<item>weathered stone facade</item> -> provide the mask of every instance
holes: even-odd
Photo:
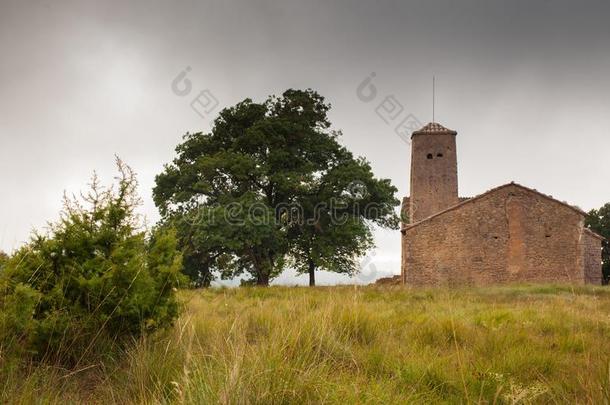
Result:
[[[402,281],[410,285],[485,285],[503,283],[535,282],[586,283],[601,284],[601,244],[602,238],[584,227],[585,212],[533,190],[514,183],[507,184],[470,199],[457,199],[457,179],[455,179],[455,191],[447,198],[449,183],[453,188],[452,171],[457,165],[449,161],[439,174],[439,165],[429,162],[434,175],[425,177],[426,164],[413,166],[411,185],[415,183],[413,177],[432,179],[440,178],[447,182],[439,187],[414,188],[411,197],[402,201],[409,204],[409,223],[403,223],[402,235]],[[442,198],[440,203],[428,203],[435,190],[440,190]],[[417,152],[426,156],[430,153],[424,148],[417,148]],[[437,143],[420,141],[419,145],[437,145]],[[421,198],[414,194],[424,189],[425,195]],[[431,131],[423,137],[435,137],[436,133]],[[445,207],[450,200],[455,203]],[[414,205],[414,201],[419,201],[419,205]]]
[[[586,228],[583,234],[584,278],[585,284],[602,284],[602,273],[600,270],[600,262],[602,261],[601,246],[603,239],[602,237],[587,229]]]
[[[456,147],[456,132],[447,129],[437,124],[431,124],[412,134],[411,175],[410,188],[411,192],[409,212],[411,221],[418,221],[459,203],[458,192],[457,162]]]

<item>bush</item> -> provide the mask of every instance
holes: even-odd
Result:
[[[171,231],[158,231],[147,237],[135,210],[140,203],[136,193],[137,182],[130,168],[117,159],[119,173],[117,188],[102,188],[94,176],[89,192],[81,200],[64,198],[64,209],[59,222],[50,225],[47,235],[34,234],[30,243],[16,252],[6,263],[0,277],[0,345],[22,347],[40,357],[49,356],[69,362],[82,357],[104,338],[120,342],[126,337],[135,336],[170,324],[179,312],[174,290],[182,280],[181,271],[182,256],[178,250],[175,234]]]

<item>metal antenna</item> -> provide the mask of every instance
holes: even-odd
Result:
[[[432,121],[434,124],[435,120],[435,77],[433,74],[432,92]]]

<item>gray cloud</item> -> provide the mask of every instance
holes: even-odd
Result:
[[[408,193],[409,147],[374,112],[377,101],[363,104],[354,93],[359,83],[373,71],[380,96],[392,95],[424,123],[431,119],[430,76],[437,75],[437,121],[458,131],[458,160],[461,195],[473,195],[512,179],[589,210],[609,201],[607,153],[610,148],[610,79],[610,27],[607,23],[610,7],[607,1],[367,1],[194,1],[190,2],[108,1],[1,1],[0,6],[0,207],[0,249],[12,250],[26,240],[30,230],[56,217],[63,191],[83,188],[94,168],[109,182],[113,174],[113,154],[119,154],[139,172],[146,212],[151,222],[158,218],[150,197],[154,176],[173,155],[173,149],[184,132],[209,129],[209,120],[196,115],[187,101],[171,92],[171,81],[188,65],[194,90],[210,89],[224,107],[247,97],[261,99],[290,87],[314,87],[333,104],[332,121],[344,133],[343,142],[356,153],[369,159],[378,175],[391,178],[403,195]],[[398,272],[400,252],[398,233],[378,232],[379,271]]]

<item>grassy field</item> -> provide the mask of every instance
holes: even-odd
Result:
[[[598,287],[525,286],[478,289],[416,289],[372,287],[288,288],[284,287],[220,289],[182,292],[186,311],[172,330],[133,342],[121,351],[101,349],[88,363],[70,371],[50,365],[22,365],[8,353],[0,353],[0,376],[3,386],[0,396],[1,403],[236,403],[533,403],[608,403],[610,399],[610,289]]]

